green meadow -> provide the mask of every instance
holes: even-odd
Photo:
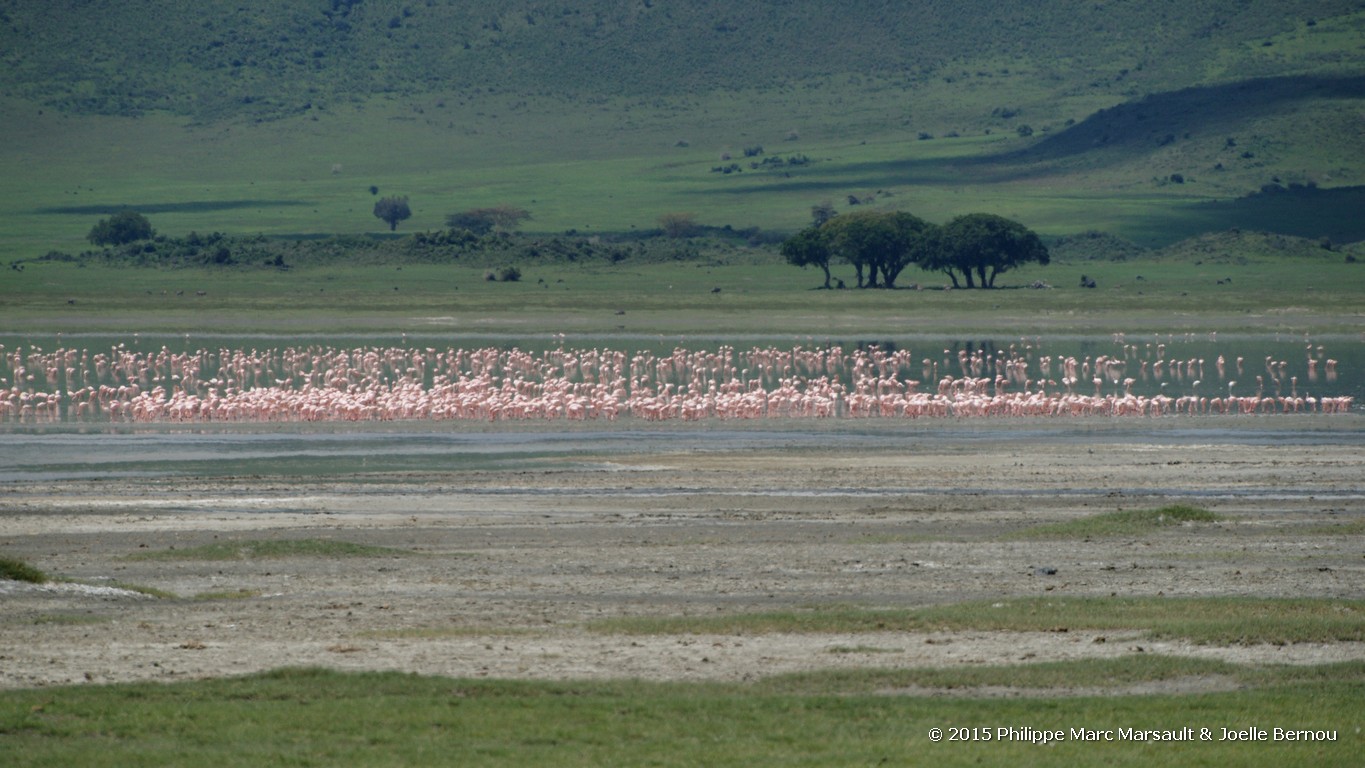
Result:
[[[483,95],[454,121],[437,119],[439,95],[373,97],[307,118],[207,123],[176,114],[70,115],[25,102],[7,101],[0,143],[0,263],[16,266],[0,275],[0,316],[7,330],[331,331],[375,330],[627,332],[926,331],[1005,327],[1027,331],[1252,328],[1299,331],[1355,331],[1359,322],[1361,210],[1365,170],[1340,164],[1343,130],[1311,146],[1289,139],[1274,146],[1295,151],[1295,168],[1332,168],[1330,187],[1324,172],[1277,173],[1258,160],[1243,161],[1222,130],[1208,127],[1179,152],[1134,141],[1093,155],[1069,150],[1065,132],[1131,123],[1122,109],[1085,119],[1099,101],[1058,114],[1049,133],[1027,139],[985,118],[925,140],[893,119],[883,88],[866,82],[833,95],[835,85],[816,90],[809,102],[754,90],[687,96],[688,109],[666,100],[605,99],[595,110],[543,95],[509,113],[510,96]],[[1057,291],[935,292],[811,292],[819,276],[784,265],[774,242],[808,224],[812,206],[827,202],[838,211],[902,208],[937,223],[973,210],[998,213],[1021,221],[1053,242],[1099,231],[1139,249],[1135,258],[1111,251],[1078,252],[1054,245],[1052,265],[1008,273],[1007,286],[1050,283]],[[292,269],[233,268],[121,269],[104,260],[36,261],[52,253],[80,259],[93,224],[124,207],[144,212],[159,234],[179,239],[193,233],[265,238]],[[512,248],[496,254],[436,264],[397,253],[410,234],[444,232],[447,214],[502,203],[531,212]],[[553,239],[607,244],[645,241],[674,255],[575,264],[524,255],[535,243]],[[657,221],[667,213],[688,213],[711,234],[758,232],[760,238],[714,237],[658,245]],[[391,236],[371,211],[376,198],[408,195],[414,214]],[[971,114],[982,115],[1022,78],[984,78]],[[1324,92],[1295,103],[1331,124],[1350,99]],[[806,103],[810,113],[854,122],[793,129],[792,104]],[[525,274],[520,284],[486,283],[485,271],[511,263]],[[939,289],[945,277],[911,269],[900,284]],[[957,85],[932,81],[914,93],[947,102]],[[292,255],[294,243],[344,254],[327,260]],[[1148,108],[1182,116],[1186,98],[1171,97]],[[1287,109],[1271,89],[1264,98],[1267,115]],[[1081,274],[1097,279],[1099,290],[1077,290]],[[1256,192],[1276,178],[1280,192]],[[835,273],[852,286],[850,268]]]
[[[1355,765],[1362,745],[1357,705],[1365,682],[1359,663],[1312,668],[1251,668],[1217,662],[1146,660],[1142,657],[1046,665],[1021,678],[1019,667],[988,667],[952,680],[931,671],[824,673],[775,678],[752,684],[727,684],[563,681],[550,683],[431,678],[394,673],[343,673],[312,669],[285,669],[260,675],[191,683],[151,683],[0,692],[0,741],[16,766],[117,765],[576,765],[906,765],[926,762],[949,766],[1008,763],[1029,766],[1092,764],[1134,766],[1174,760],[1189,765]],[[1230,691],[1182,695],[1096,695],[1093,691],[1172,679],[1215,681]],[[983,697],[947,695],[963,686],[1019,686],[1043,696]],[[1311,729],[1332,741],[1271,741],[1270,728]],[[1265,741],[1227,741],[1224,732],[1249,728],[1266,728]],[[1166,731],[1169,739],[1188,727],[1191,741],[1139,740],[1131,732]],[[1087,741],[1071,729],[1110,732],[1111,740]]]
[[[1345,242],[1362,239],[1359,223],[1342,214],[1359,209],[1364,170],[1303,194],[1286,194],[1268,208],[1245,196],[1282,176],[1255,167],[1203,173],[1187,168],[1179,185],[1166,178],[1192,159],[1152,157],[1145,146],[1114,150],[1093,163],[1028,153],[1038,142],[1005,131],[920,140],[898,128],[830,129],[788,136],[781,100],[756,96],[753,104],[717,104],[717,113],[771,113],[711,127],[644,118],[642,126],[620,126],[621,112],[558,111],[566,106],[545,103],[523,120],[484,116],[488,131],[467,137],[428,122],[402,119],[411,107],[386,100],[309,120],[201,125],[177,116],[65,116],[28,104],[10,103],[0,133],[6,151],[0,186],[0,257],[5,261],[87,249],[84,236],[99,219],[126,207],[145,213],[159,232],[179,237],[193,231],[283,237],[376,233],[388,228],[371,214],[375,195],[407,195],[414,214],[397,233],[442,230],[448,213],[508,202],[532,212],[526,231],[551,235],[569,231],[605,235],[652,229],[663,213],[690,212],[704,225],[791,232],[808,223],[810,206],[828,201],[845,211],[850,195],[874,206],[908,210],[934,222],[977,210],[1018,219],[1046,236],[1105,230],[1150,246],[1162,246],[1203,232],[1242,227]],[[1226,149],[1222,136],[1205,136],[1197,164],[1209,168]],[[667,107],[617,106],[628,113],[667,113]],[[854,93],[847,97],[878,105],[877,93]],[[704,128],[713,135],[691,141],[689,128]],[[763,155],[743,156],[744,148],[763,147]],[[712,169],[733,164],[742,170],[726,174]],[[1324,166],[1335,157],[1303,160]]]
[[[0,30],[15,46],[0,110],[0,264],[0,318],[5,330],[278,331],[384,330],[605,332],[928,331],[1001,327],[1026,331],[1161,329],[1357,330],[1361,209],[1365,202],[1358,110],[1365,97],[1358,42],[1365,16],[1348,3],[1280,4],[1251,13],[1189,7],[1162,9],[1056,4],[1025,18],[970,4],[917,20],[856,7],[830,19],[803,2],[784,10],[645,7],[632,12],[591,3],[557,13],[535,7],[488,16],[462,2],[386,10],[349,1],[316,8],[212,3],[190,10],[170,4],[147,26],[135,7],[99,20],[18,3]],[[1084,253],[1055,246],[1053,266],[1008,274],[1008,285],[1051,284],[1056,292],[812,294],[816,276],[783,265],[773,243],[809,223],[811,207],[827,202],[837,210],[904,209],[935,223],[978,210],[1017,219],[1053,242],[1097,231],[1140,250],[1141,267],[1119,249]],[[164,237],[214,233],[267,239],[293,269],[110,269],[100,260],[34,262],[48,254],[79,259],[93,224],[124,207],[141,211]],[[407,195],[413,212],[394,235],[442,232],[451,212],[506,203],[529,211],[518,245],[504,254],[450,264],[408,263],[372,209],[377,198]],[[677,257],[573,265],[517,255],[539,239],[566,238],[610,243],[648,237],[664,214],[689,214],[708,231],[758,232],[762,236],[676,245]],[[291,256],[289,243],[316,244],[344,254],[325,263]],[[809,55],[821,34],[844,34],[843,53],[829,61]],[[484,272],[511,263],[527,276],[519,284],[484,284]],[[1132,30],[1193,30],[1139,46]],[[911,271],[901,283],[939,288],[943,276]],[[1302,239],[1271,249],[1256,234]],[[1098,291],[1076,291],[1081,274],[1097,279]],[[89,51],[75,62],[63,50]]]
[[[1207,261],[1174,256],[1135,260],[1064,260],[1007,273],[997,290],[947,291],[942,274],[908,270],[898,291],[818,290],[820,273],[784,265],[772,252],[722,244],[697,261],[565,263],[506,258],[524,273],[519,282],[488,281],[485,272],[506,262],[475,257],[450,263],[310,264],[282,270],[265,267],[128,268],[99,263],[31,262],[5,274],[0,319],[9,333],[49,335],[78,332],[336,334],[377,332],[447,334],[512,333],[538,337],[550,334],[797,334],[825,338],[846,336],[985,333],[1008,329],[1008,334],[1173,332],[1354,333],[1362,328],[1359,294],[1365,286],[1365,268],[1309,244],[1288,254],[1234,256],[1234,245],[1213,244]],[[1083,274],[1099,284],[1094,290],[1078,287]],[[835,266],[835,274],[852,283],[851,269]],[[1051,289],[1028,288],[1037,280]]]
[[[650,229],[663,213],[692,212],[702,224],[794,232],[821,201],[900,208],[937,222],[973,210],[999,213],[1053,237],[1099,229],[1154,247],[1234,225],[1345,243],[1360,240],[1361,149],[1357,110],[1365,94],[1359,41],[1365,14],[1346,0],[1110,7],[1072,0],[1020,13],[980,0],[928,11],[857,0],[834,12],[809,0],[772,7],[632,5],[593,0],[557,10],[518,2],[426,4],[209,2],[188,6],[158,1],[97,14],[22,0],[0,15],[0,45],[13,52],[0,66],[0,262],[80,249],[98,217],[127,206],[145,212],[164,235],[219,231],[237,235],[308,236],[381,232],[371,194],[409,196],[414,213],[399,232],[439,230],[449,212],[506,203],[531,211],[530,233],[616,233]],[[1270,185],[1297,192],[1260,209],[1249,196]]]

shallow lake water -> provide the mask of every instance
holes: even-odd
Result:
[[[339,478],[363,490],[362,475],[521,471],[532,473],[570,469],[590,472],[602,478],[601,487],[630,493],[630,473],[650,471],[640,457],[709,453],[788,452],[798,462],[803,451],[898,454],[950,450],[970,455],[976,445],[1032,447],[1054,445],[1200,446],[1206,444],[1293,447],[1336,445],[1351,450],[1365,449],[1365,434],[1359,414],[1340,416],[1267,416],[1124,420],[1109,419],[984,421],[934,420],[786,420],[775,423],[672,422],[650,426],[635,422],[490,425],[474,422],[294,425],[10,425],[0,436],[0,483],[74,480],[193,477]],[[876,494],[927,492],[921,488],[879,489]],[[974,488],[930,488],[937,493],[974,493]],[[828,493],[859,494],[858,488],[828,488]],[[465,489],[469,493],[495,493],[487,489]]]
[[[412,371],[401,366],[435,359],[448,351],[498,350],[502,355],[493,366],[505,366],[513,349],[540,366],[539,372],[496,368],[493,385],[500,386],[513,378],[561,377],[567,382],[594,382],[588,371],[562,363],[580,353],[620,353],[631,360],[629,376],[622,376],[624,391],[673,387],[675,392],[737,381],[772,391],[788,378],[804,382],[824,376],[849,392],[854,385],[854,359],[865,352],[887,362],[873,373],[903,390],[932,392],[947,379],[979,381],[981,390],[1065,392],[1088,396],[1191,397],[1354,398],[1356,410],[1365,404],[1365,338],[1344,335],[1193,333],[1128,335],[1122,334],[976,338],[915,336],[863,339],[799,336],[533,335],[383,334],[360,336],[304,336],[181,334],[132,334],[0,335],[0,391],[9,390],[14,404],[10,420],[18,420],[20,390],[64,400],[50,420],[63,422],[108,421],[108,414],[69,407],[68,393],[100,384],[132,383],[132,376],[97,370],[99,358],[132,357],[145,366],[140,389],[174,391],[180,378],[169,363],[155,363],[166,355],[203,354],[198,379],[227,378],[228,359],[245,354],[257,362],[250,374],[233,382],[238,390],[275,386],[298,388],[306,383],[292,359],[341,355],[349,366],[367,351],[396,354],[373,375],[380,387],[395,385]],[[443,369],[447,379],[484,372],[467,356]],[[434,363],[415,377],[417,387],[431,389],[441,374]],[[683,351],[692,356],[685,366],[661,367],[657,362],[679,358]],[[64,366],[50,362],[54,352],[75,351]],[[717,358],[725,361],[726,373],[715,367]]]

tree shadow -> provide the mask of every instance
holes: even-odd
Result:
[[[1154,248],[1207,232],[1234,229],[1269,232],[1307,238],[1324,238],[1337,245],[1365,240],[1365,186],[1323,189],[1315,187],[1295,186],[1290,188],[1269,187],[1259,192],[1236,199],[1194,203],[1170,209],[1161,216],[1141,217],[1132,220],[1133,238]]]
[[[1334,77],[1301,75],[1247,80],[1210,86],[1199,86],[1156,94],[1101,110],[1065,130],[1052,134],[1025,148],[981,159],[981,162],[1021,163],[1062,160],[1105,150],[1126,154],[1152,151],[1189,135],[1214,130],[1234,131],[1246,121],[1303,101],[1323,99],[1365,99],[1365,76]]]
[[[828,178],[793,178],[745,187],[743,192],[770,191],[829,191],[914,184],[924,186],[1001,183],[1070,174],[1136,160],[1171,143],[1217,131],[1221,137],[1245,127],[1246,121],[1314,99],[1365,99],[1365,75],[1333,77],[1304,75],[1246,80],[1155,94],[1096,112],[1080,122],[1020,148],[964,157],[897,159],[844,165]]]

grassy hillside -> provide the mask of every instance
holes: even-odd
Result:
[[[1354,2],[1056,2],[1037,9],[987,2],[748,3],[592,0],[565,5],[379,0],[42,2],[15,0],[0,10],[0,259],[30,258],[52,249],[76,251],[97,219],[127,205],[145,211],[164,234],[219,231],[289,236],[380,231],[371,193],[410,195],[415,215],[399,232],[443,229],[446,213],[507,202],[532,211],[529,231],[628,232],[652,227],[663,212],[692,212],[706,225],[789,230],[804,225],[811,205],[824,201],[908,209],[934,221],[977,209],[1002,213],[1052,236],[1102,229],[1151,246],[1252,221],[1284,233],[1345,242],[1365,238],[1353,208],[1364,184],[1365,14]],[[1273,198],[1242,199],[1270,187],[1313,192]]]
[[[982,0],[897,2],[854,0],[834,6],[812,0],[762,3],[586,0],[554,6],[521,0],[490,3],[465,0],[207,0],[190,4],[156,0],[97,0],[93,2],[19,0],[9,4],[0,22],[9,89],[62,110],[114,114],[167,110],[203,118],[241,115],[284,116],[374,94],[510,92],[527,95],[674,97],[726,89],[789,87],[837,74],[888,77],[908,88],[927,78],[1009,77],[1012,69],[1034,70],[1057,86],[1091,88],[1125,98],[1176,87],[1275,74],[1333,71],[1339,66],[1336,17],[1359,10],[1350,0],[1203,1],[1134,3],[1061,0],[1033,8]]]

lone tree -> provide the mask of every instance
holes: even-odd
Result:
[[[411,211],[406,196],[384,197],[376,202],[373,211],[374,216],[390,224],[391,231],[395,231],[398,223],[411,217]]]
[[[926,268],[941,270],[950,276],[955,288],[963,287],[957,278],[959,274],[963,275],[967,287],[994,288],[996,275],[1030,262],[1046,265],[1050,262],[1050,255],[1038,236],[1020,223],[993,214],[975,213],[958,217],[941,227],[936,237]]]
[[[497,228],[503,231],[512,231],[520,222],[532,218],[530,213],[525,209],[506,204],[492,207],[471,209],[448,215],[446,219],[447,226],[452,229],[463,229],[477,235],[485,235]]]
[[[823,289],[830,289],[831,276],[829,265],[831,255],[827,233],[819,226],[811,226],[801,231],[784,241],[781,246],[781,252],[789,264],[800,267],[815,266],[821,268],[824,274]]]
[[[133,210],[124,210],[98,222],[87,235],[87,239],[97,246],[119,245],[152,238],[155,234],[147,218]]]
[[[897,277],[910,264],[925,264],[932,254],[934,225],[907,212],[866,211],[837,216],[829,220],[819,228],[826,233],[831,252],[852,264],[855,268],[859,287],[879,287],[894,288]],[[864,268],[868,274],[864,281]]]

